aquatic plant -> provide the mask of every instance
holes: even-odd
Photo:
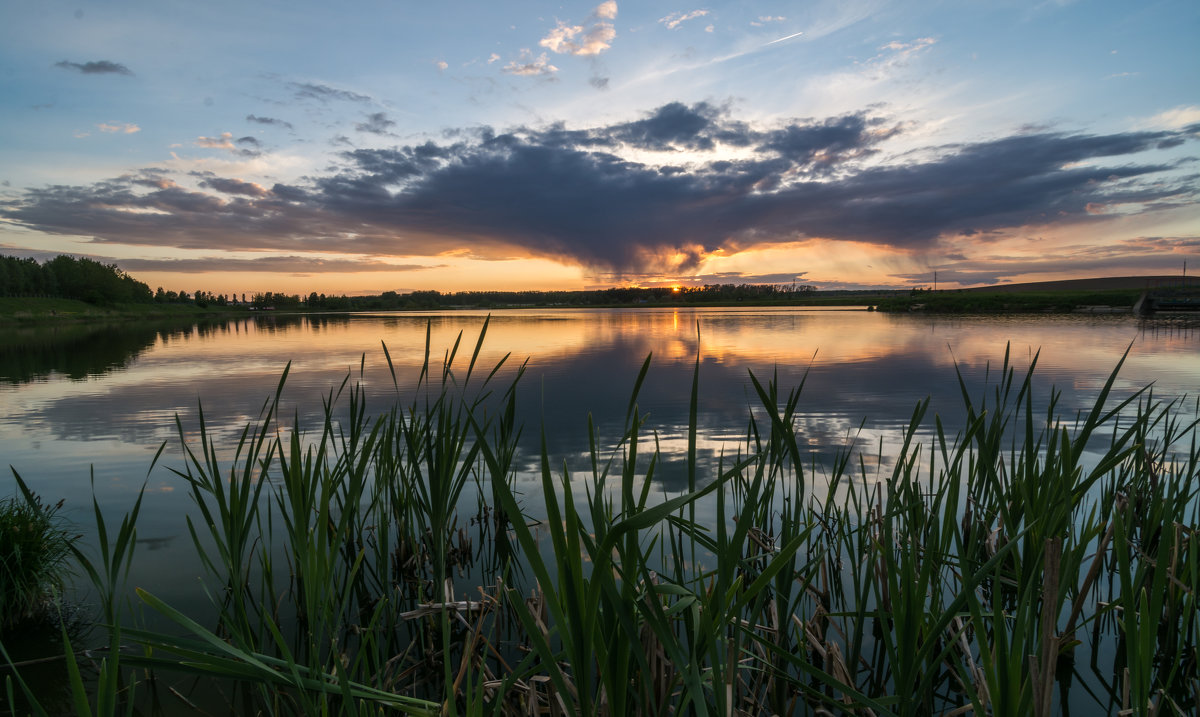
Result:
[[[75,539],[64,526],[57,515],[62,506],[62,500],[53,505],[46,504],[30,490],[19,474],[13,469],[13,475],[20,494],[0,500],[0,633],[22,621],[41,616],[61,593],[67,573],[71,546]]]

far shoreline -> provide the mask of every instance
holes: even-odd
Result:
[[[257,316],[346,315],[359,313],[519,309],[614,309],[715,307],[859,307],[891,313],[914,312],[957,314],[1103,313],[1130,313],[1143,293],[1159,291],[1192,293],[1200,288],[1200,277],[1174,276],[1125,276],[936,290],[928,287],[909,290],[815,291],[723,300],[719,297],[657,293],[636,301],[604,302],[585,301],[590,292],[556,292],[554,302],[503,301],[505,297],[519,298],[521,292],[490,292],[471,295],[485,298],[472,303],[454,303],[457,295],[423,291],[397,297],[407,303],[384,305],[383,297],[352,297],[352,305],[344,308],[298,305],[276,308],[245,304],[133,303],[98,305],[76,300],[41,297],[0,297],[0,326],[54,325],[87,322],[224,320]]]

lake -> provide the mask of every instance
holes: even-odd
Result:
[[[542,435],[553,467],[581,473],[588,469],[589,420],[602,454],[617,447],[639,370],[651,358],[636,404],[645,421],[642,433],[662,452],[653,487],[663,497],[685,490],[689,410],[694,368],[699,361],[698,452],[702,463],[714,466],[743,448],[750,416],[763,417],[751,378],[777,381],[783,392],[803,384],[795,430],[807,454],[809,479],[818,484],[839,451],[855,450],[854,479],[869,484],[887,475],[915,406],[929,398],[929,410],[918,437],[933,436],[935,414],[950,435],[963,428],[964,412],[956,368],[973,397],[995,382],[1007,349],[1020,381],[1034,357],[1038,416],[1055,389],[1057,414],[1068,417],[1090,407],[1125,351],[1129,355],[1114,385],[1113,403],[1152,383],[1155,400],[1186,398],[1193,413],[1200,380],[1200,322],[1193,318],[1067,315],[952,317],[790,307],[604,310],[541,309],[457,312],[287,316],[264,314],[237,320],[188,326],[143,324],[10,329],[0,343],[0,455],[47,501],[65,500],[63,514],[91,541],[91,496],[110,519],[118,519],[146,487],[130,584],[147,588],[170,603],[205,613],[199,580],[203,572],[182,517],[196,513],[185,481],[171,470],[185,467],[176,421],[194,446],[201,414],[223,457],[230,457],[243,428],[260,416],[287,368],[279,412],[285,425],[319,433],[327,399],[346,382],[363,385],[367,415],[383,415],[399,400],[408,404],[427,354],[434,381],[461,333],[453,370],[461,382],[486,319],[489,323],[472,380],[476,385],[504,358],[492,382],[498,396],[525,365],[517,390],[521,436],[516,484],[531,515],[541,511],[537,476]],[[347,418],[340,403],[334,418]]]
[[[745,436],[749,407],[758,403],[748,375],[765,381],[775,375],[784,391],[803,384],[798,427],[818,464],[852,441],[869,461],[896,440],[922,399],[952,427],[960,427],[963,409],[954,367],[976,392],[1003,361],[1006,345],[1021,375],[1037,353],[1036,386],[1060,390],[1059,412],[1067,417],[1090,405],[1125,350],[1130,352],[1115,387],[1120,398],[1152,382],[1158,399],[1195,394],[1200,384],[1200,322],[1189,318],[1138,319],[1131,316],[1066,316],[952,317],[801,308],[626,309],[493,311],[478,364],[488,370],[509,353],[496,382],[510,381],[518,365],[529,360],[519,386],[526,463],[536,466],[539,431],[545,430],[552,462],[583,465],[590,414],[602,439],[618,440],[635,379],[647,355],[652,360],[637,402],[665,455],[660,477],[666,490],[682,488],[684,477],[672,469],[684,453],[693,367],[700,360],[699,447],[702,456],[732,451]],[[64,515],[84,526],[90,522],[90,475],[99,505],[116,516],[127,510],[144,483],[148,494],[138,536],[146,545],[133,574],[133,584],[162,584],[164,596],[188,597],[194,565],[180,516],[191,507],[182,480],[169,471],[183,464],[174,417],[194,436],[200,404],[210,430],[231,450],[241,429],[258,415],[290,362],[280,415],[311,430],[321,417],[323,399],[349,375],[365,385],[369,413],[386,412],[397,396],[382,345],[386,345],[406,402],[424,361],[427,329],[435,371],[462,332],[456,367],[464,371],[485,319],[485,311],[291,316],[262,315],[223,323],[179,327],[148,324],[11,330],[0,351],[0,456],[49,501],[65,498]],[[162,441],[168,443],[153,472],[147,472]]]

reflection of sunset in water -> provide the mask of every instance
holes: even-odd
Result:
[[[531,375],[575,376],[625,393],[645,356],[652,353],[656,374],[677,384],[691,379],[686,370],[699,354],[706,368],[701,374],[708,398],[730,394],[731,388],[708,380],[745,382],[748,369],[760,374],[778,369],[785,378],[796,379],[808,366],[825,381],[838,385],[843,398],[873,393],[872,404],[886,403],[887,386],[925,388],[926,395],[953,387],[955,360],[967,375],[998,366],[1008,343],[1015,365],[1023,369],[1040,349],[1039,374],[1045,382],[1084,390],[1101,384],[1128,345],[1132,345],[1121,383],[1128,386],[1158,381],[1162,390],[1185,390],[1200,383],[1200,331],[1186,324],[1143,324],[1129,317],[1054,317],[970,318],[885,315],[860,311],[788,309],[647,309],[635,310],[517,310],[493,312],[478,366],[489,369],[508,353],[511,371],[528,358]],[[391,385],[382,344],[386,344],[401,385],[413,382],[424,357],[428,330],[431,366],[437,372],[461,331],[455,366],[460,372],[466,368],[487,313],[457,312],[305,317],[258,316],[216,327],[163,331],[133,347],[126,366],[82,383],[55,379],[5,389],[6,404],[12,408],[6,426],[23,424],[19,416],[74,397],[115,398],[114,415],[141,410],[149,417],[174,406],[191,406],[199,397],[208,406],[259,402],[272,390],[284,367],[291,363],[288,395],[300,398],[299,391],[323,393],[348,373],[357,376],[361,364],[367,385]],[[572,408],[581,412],[601,408],[585,402]],[[820,405],[821,412],[840,412],[837,404]]]
[[[881,314],[862,311],[771,308],[647,309],[633,310],[514,310],[493,312],[476,371],[487,372],[506,354],[512,355],[500,378],[506,380],[528,358],[523,390],[532,427],[545,420],[566,448],[570,431],[591,412],[601,420],[620,417],[643,359],[653,353],[651,370],[639,401],[665,437],[685,421],[693,361],[701,357],[701,424],[721,441],[741,433],[751,396],[747,372],[766,377],[778,372],[783,389],[793,386],[810,370],[801,405],[805,416],[823,425],[822,436],[840,435],[864,419],[886,425],[905,422],[915,401],[934,395],[933,411],[954,411],[957,399],[955,360],[967,379],[979,382],[989,366],[997,370],[1009,343],[1014,365],[1022,371],[1040,348],[1038,379],[1042,386],[1053,384],[1081,402],[1101,386],[1127,346],[1133,346],[1117,387],[1127,389],[1156,381],[1159,395],[1179,394],[1200,384],[1200,330],[1193,323],[1141,322],[1129,317],[1042,316],[1005,318],[968,318]],[[382,347],[386,343],[402,392],[411,389],[424,359],[428,331],[433,376],[462,332],[454,370],[462,377],[488,313],[465,312],[288,317],[267,314],[216,326],[166,330],[131,337],[126,366],[113,370],[111,357],[88,381],[65,380],[51,367],[43,379],[0,387],[7,411],[0,426],[6,456],[22,457],[27,439],[69,454],[71,441],[115,440],[128,445],[152,445],[171,435],[173,414],[194,415],[198,401],[215,419],[210,425],[232,431],[257,414],[287,365],[291,366],[284,394],[286,411],[310,414],[321,406],[319,400],[348,375],[360,379],[378,408],[396,396]]]
[[[752,308],[646,309],[634,310],[516,310],[494,311],[472,383],[476,385],[505,354],[512,354],[494,387],[503,388],[526,359],[530,363],[516,394],[524,441],[518,452],[518,482],[537,511],[536,464],[543,430],[552,463],[580,475],[588,474],[587,436],[591,419],[603,458],[616,451],[635,379],[648,353],[654,356],[637,401],[644,423],[643,458],[656,442],[662,452],[653,481],[665,493],[686,485],[687,423],[694,361],[701,356],[697,451],[705,471],[744,450],[749,413],[759,404],[748,376],[777,377],[783,393],[805,381],[793,427],[805,454],[807,482],[819,487],[836,453],[853,448],[870,482],[887,473],[902,428],[919,402],[931,397],[927,427],[938,414],[950,435],[961,428],[962,412],[954,361],[972,392],[981,392],[989,365],[994,379],[1008,343],[1020,377],[1039,347],[1038,396],[1043,401],[1051,384],[1061,390],[1060,415],[1069,416],[1091,402],[1127,346],[1133,345],[1116,390],[1123,395],[1154,380],[1158,398],[1176,396],[1200,387],[1200,323],[1167,319],[1141,322],[1131,317],[1050,316],[979,318],[888,315],[862,311]],[[20,353],[0,354],[0,452],[42,496],[68,497],[67,516],[84,524],[89,520],[88,479],[94,469],[97,500],[104,511],[125,511],[144,483],[149,491],[138,533],[152,539],[179,535],[180,516],[193,508],[172,469],[183,467],[174,416],[195,441],[200,403],[223,460],[227,460],[244,425],[256,420],[290,362],[279,411],[283,422],[313,436],[321,424],[323,403],[348,377],[364,386],[367,413],[375,416],[411,399],[429,335],[432,380],[437,382],[444,357],[462,332],[455,365],[456,380],[462,380],[487,312],[292,316],[260,315],[222,325],[164,329],[133,327],[98,331],[60,347],[51,336],[31,336]],[[168,548],[148,554],[147,575],[178,572],[179,550]],[[381,344],[386,342],[399,386],[394,387]],[[150,463],[163,440],[169,445],[149,476]],[[163,591],[186,600],[186,584]],[[87,354],[95,346],[103,349],[91,363]]]

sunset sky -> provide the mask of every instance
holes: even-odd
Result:
[[[49,258],[64,252],[116,264],[152,287],[224,292],[371,293],[420,289],[578,289],[616,285],[800,282],[824,288],[929,285],[950,286],[1138,274],[1200,274],[1200,2],[905,2],[818,0],[814,2],[602,3],[231,2],[10,0],[0,9],[0,254]]]

